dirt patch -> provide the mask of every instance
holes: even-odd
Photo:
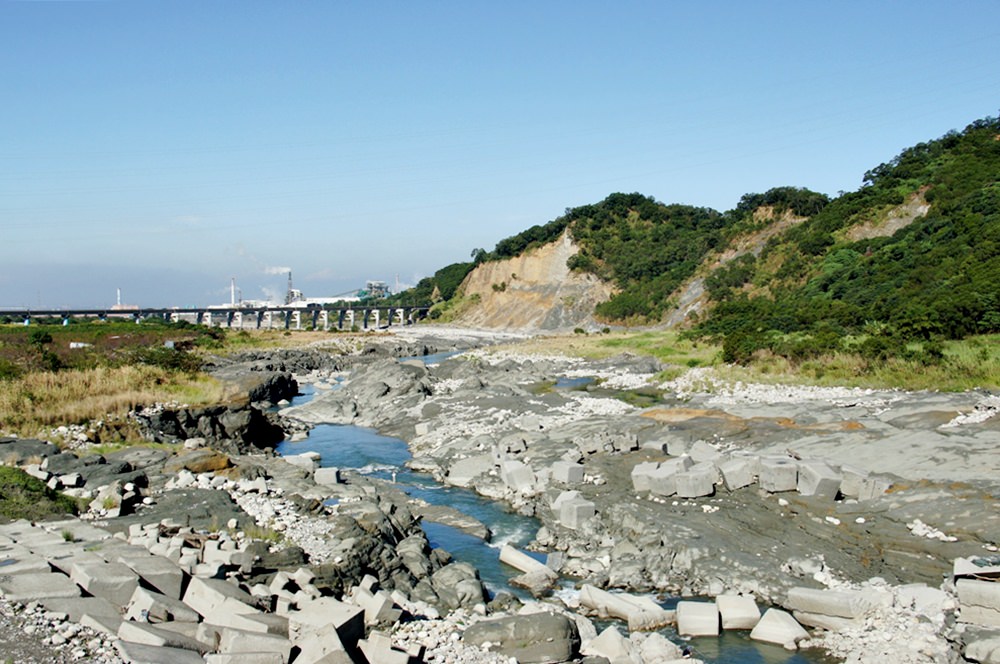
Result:
[[[917,219],[926,215],[930,209],[930,205],[924,197],[928,188],[924,187],[910,196],[903,204],[889,210],[885,216],[863,222],[848,229],[846,235],[848,240],[853,241],[892,236],[898,231],[910,225]]]
[[[460,287],[466,297],[476,296],[480,301],[460,318],[459,323],[478,327],[529,330],[563,330],[577,327],[594,328],[598,325],[593,318],[594,306],[606,300],[614,293],[613,287],[592,275],[569,271],[567,260],[579,250],[568,233],[564,233],[557,241],[507,260],[483,263],[471,272]]]

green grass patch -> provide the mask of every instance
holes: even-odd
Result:
[[[0,466],[0,520],[11,520],[24,519],[35,521],[76,514],[78,510],[75,500],[52,490],[46,484],[17,468]]]

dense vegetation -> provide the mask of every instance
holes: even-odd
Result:
[[[669,296],[700,264],[706,254],[720,243],[726,218],[715,210],[682,205],[665,205],[645,196],[634,194],[613,194],[598,204],[575,208],[566,215],[570,223],[570,231],[582,250],[570,260],[569,268],[590,272],[615,283],[621,291],[608,301],[598,306],[596,314],[611,320],[652,320],[660,318],[670,305]]]
[[[472,262],[450,265],[419,284],[415,298],[450,300],[467,274],[481,261],[505,259],[556,239],[567,229],[581,249],[568,263],[571,269],[589,272],[615,284],[620,292],[596,309],[595,316],[610,323],[658,323],[674,305],[670,298],[686,281],[700,275],[711,302],[694,321],[693,336],[722,342],[726,361],[746,361],[762,350],[797,361],[837,352],[855,353],[871,361],[900,356],[926,363],[941,361],[941,341],[1000,331],[1000,119],[987,117],[939,139],[916,145],[865,173],[860,189],[833,198],[807,189],[786,186],[743,196],[736,208],[727,212],[683,205],[667,205],[640,194],[612,194],[599,203],[568,209],[562,217],[500,241],[492,252],[473,250]],[[754,251],[734,251],[738,243],[765,229],[771,240]],[[898,228],[879,229],[904,217]]]
[[[711,277],[706,284],[717,304],[711,316],[699,325],[698,332],[725,340],[725,357],[740,362],[762,348],[790,357],[804,357],[834,350],[852,349],[874,359],[913,352],[932,362],[940,355],[939,341],[1000,331],[1000,121],[989,117],[934,141],[919,144],[865,174],[863,188],[834,199],[802,224],[771,240],[759,257],[734,261]],[[878,224],[895,208],[922,196],[930,206],[928,213],[890,236],[852,241],[845,230],[860,224]]]
[[[440,269],[432,276],[421,279],[415,287],[391,296],[385,300],[387,304],[400,305],[423,305],[445,301],[452,299],[464,279],[478,262],[461,262],[452,264]]]

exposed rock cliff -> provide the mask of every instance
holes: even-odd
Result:
[[[565,262],[579,250],[567,232],[556,241],[507,260],[483,263],[470,273],[460,288],[466,297],[478,296],[479,302],[460,318],[459,323],[481,327],[535,330],[553,330],[596,326],[593,315],[595,305],[608,299],[614,291],[613,286],[589,274],[570,272]]]

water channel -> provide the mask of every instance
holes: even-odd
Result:
[[[500,547],[506,542],[521,549],[532,540],[539,526],[537,519],[509,512],[500,504],[480,496],[471,490],[441,485],[429,475],[414,472],[405,466],[411,455],[404,440],[378,434],[373,430],[351,425],[322,424],[313,428],[306,440],[292,443],[287,441],[278,446],[277,453],[299,454],[312,451],[321,454],[321,466],[353,470],[371,477],[395,482],[396,488],[427,503],[452,507],[483,522],[493,534],[489,543],[452,527],[425,521],[422,526],[432,547],[440,547],[451,553],[455,559],[470,563],[480,571],[481,578],[491,594],[503,590],[515,592],[507,583],[518,571],[499,562]],[[751,641],[746,631],[726,631],[719,637],[703,637],[687,640],[680,637],[672,630],[664,630],[662,634],[679,644],[692,646],[696,657],[713,664],[830,664],[836,661],[815,650],[789,652],[780,647]],[[302,394],[294,400],[296,406],[314,397],[311,387],[303,385]],[[678,598],[670,598],[662,602],[666,608],[673,608]],[[578,387],[574,382],[560,387]],[[620,629],[627,636],[627,629],[622,625]],[[564,592],[573,592],[570,584]]]

